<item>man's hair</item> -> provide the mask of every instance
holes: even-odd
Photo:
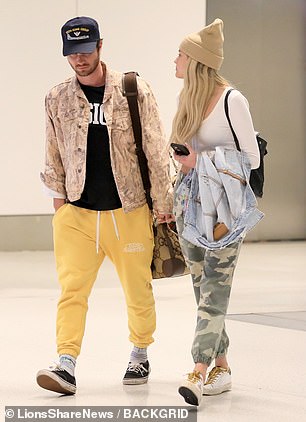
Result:
[[[196,133],[202,124],[206,110],[215,90],[216,86],[227,86],[229,85],[228,81],[218,74],[216,70],[209,67],[190,58],[189,57],[184,79],[184,86],[180,94],[178,108],[173,121],[171,137],[170,136],[171,142],[182,143],[190,143],[192,138]]]

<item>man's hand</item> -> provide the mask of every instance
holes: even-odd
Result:
[[[54,198],[53,199],[53,204],[55,211],[56,212],[60,207],[66,203],[66,199]]]

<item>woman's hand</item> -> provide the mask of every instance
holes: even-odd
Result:
[[[158,224],[167,223],[171,223],[169,222],[175,221],[175,217],[173,214],[167,213],[161,213],[156,210],[155,212],[154,210],[154,215],[156,220]]]
[[[189,155],[179,155],[175,153],[173,154],[173,158],[177,161],[182,165],[181,171],[186,174],[187,173],[188,173],[190,169],[194,168],[196,166],[197,156],[196,152],[187,144],[185,144],[189,151]]]

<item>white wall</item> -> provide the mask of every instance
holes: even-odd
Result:
[[[77,15],[87,15],[96,18],[100,22],[101,35],[104,39],[104,50],[101,57],[113,68],[122,71],[136,70],[151,84],[160,105],[161,114],[168,135],[176,105],[176,96],[182,84],[174,76],[175,66],[173,62],[176,56],[179,43],[187,33],[200,30],[205,24],[206,0],[191,0],[187,2],[179,2],[175,0],[111,0],[52,0],[47,1],[35,0],[0,0],[1,28],[1,41],[0,45],[1,63],[0,71],[1,83],[0,188],[1,195],[0,208],[0,215],[48,214],[52,212],[50,200],[43,195],[39,174],[43,167],[44,157],[44,95],[49,88],[71,75],[71,70],[61,52],[60,28],[65,21]]]

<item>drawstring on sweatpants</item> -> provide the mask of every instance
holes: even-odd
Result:
[[[97,211],[96,231],[96,252],[98,255],[99,251],[99,247],[100,233],[100,223],[101,211]],[[113,211],[111,211],[111,214],[113,222],[116,235],[116,236],[119,241],[119,233],[117,224],[115,216]]]
[[[113,211],[111,211],[112,218],[113,222],[116,235],[116,236],[119,241],[119,233],[116,220]]]
[[[100,230],[100,213],[102,212],[98,211],[97,212],[96,230],[96,252],[98,255],[99,251],[99,246]]]

